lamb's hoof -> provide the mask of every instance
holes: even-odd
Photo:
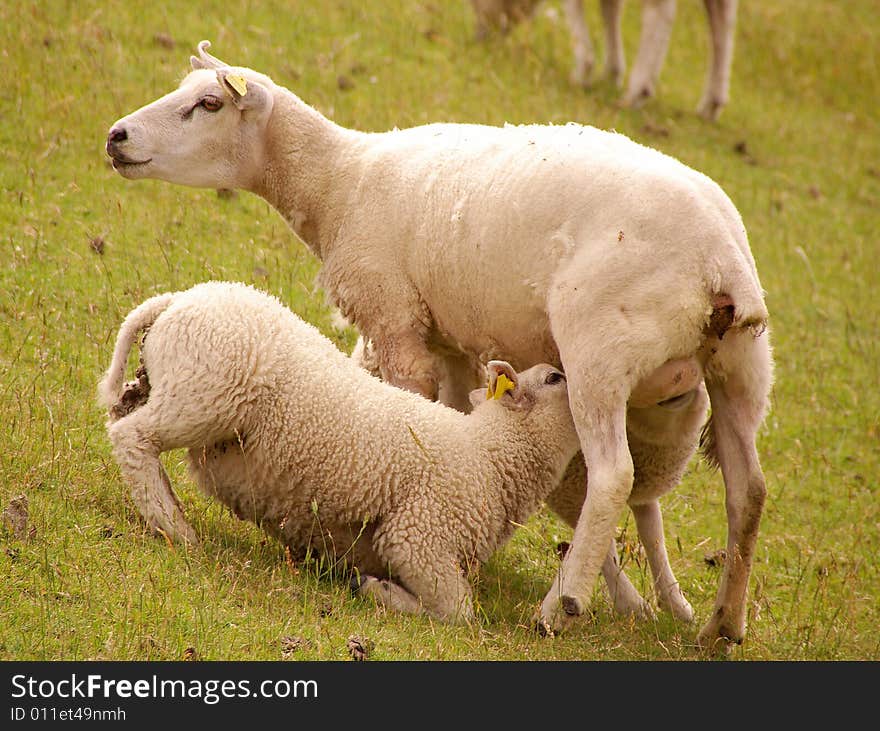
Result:
[[[353,596],[354,595],[358,595],[362,586],[367,582],[369,577],[360,575],[359,573],[355,573],[350,580],[349,584],[349,588]]]

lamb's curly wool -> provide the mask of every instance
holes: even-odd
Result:
[[[201,488],[299,552],[311,548],[351,562],[362,573],[377,577],[363,582],[359,591],[374,594],[393,608],[409,611],[425,610],[446,620],[472,617],[470,589],[462,567],[485,560],[537,506],[554,487],[580,446],[568,407],[565,377],[551,365],[539,365],[517,375],[507,363],[490,363],[490,384],[503,373],[514,385],[497,399],[486,399],[484,389],[473,394],[477,407],[468,415],[382,382],[356,365],[315,328],[304,322],[275,298],[242,284],[213,282],[147,300],[127,317],[121,328],[111,364],[99,388],[100,399],[112,413],[107,428],[119,465],[148,524],[171,537],[194,541],[196,536],[184,517],[159,460],[161,451],[188,447],[191,471]],[[148,400],[117,420],[112,409],[120,396],[126,360],[139,331],[149,328],[142,347],[143,368],[149,380]],[[389,576],[401,585],[377,580]]]

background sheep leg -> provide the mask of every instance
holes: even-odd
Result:
[[[639,49],[633,67],[627,91],[621,102],[626,106],[637,106],[653,95],[655,91],[655,86],[665,59],[676,11],[676,0],[643,0]]]
[[[699,645],[708,650],[727,650],[729,642],[740,644],[744,638],[746,619],[745,612],[747,591],[759,525],[766,493],[766,486],[755,444],[756,434],[765,414],[772,377],[770,346],[767,334],[756,337],[748,330],[728,331],[717,344],[717,354],[708,365],[707,384],[712,410],[708,436],[710,449],[720,465],[725,484],[728,525],[727,555],[712,617],[698,634]]]
[[[592,42],[584,18],[582,0],[566,0],[564,8],[568,23],[571,37],[574,57],[574,63],[570,77],[571,83],[580,86],[588,86],[595,62],[595,54]]]
[[[737,8],[737,0],[704,0],[710,28],[712,47],[712,61],[707,77],[702,99],[696,110],[705,118],[714,121],[719,115],[721,110],[728,100],[730,73],[732,64]]]
[[[114,456],[124,477],[130,486],[132,497],[142,516],[151,529],[164,532],[170,540],[181,540],[194,544],[198,542],[195,532],[185,519],[182,509],[160,460],[161,442],[150,427],[150,411],[148,405],[113,423],[108,430]]]
[[[669,611],[680,621],[689,622],[693,621],[693,609],[682,593],[679,584],[672,571],[665,546],[662,515],[658,501],[654,500],[643,504],[631,505],[640,540],[645,549],[651,570],[658,603],[662,609]]]
[[[605,58],[605,76],[618,87],[622,85],[626,67],[621,26],[621,19],[623,4],[623,0],[601,0],[601,10],[604,22],[606,39]]]

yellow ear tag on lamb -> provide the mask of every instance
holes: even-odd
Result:
[[[247,92],[247,84],[246,80],[243,76],[236,74],[226,74],[226,82],[241,96],[245,96]]]
[[[503,373],[497,377],[494,394],[492,391],[490,386],[487,390],[487,400],[491,399],[498,400],[508,391],[513,390],[515,387],[514,383]]]

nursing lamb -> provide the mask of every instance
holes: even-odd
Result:
[[[696,444],[691,430],[676,433],[678,414],[641,398],[671,372],[681,382],[680,397],[704,381],[712,409],[705,446],[724,474],[728,527],[727,556],[713,613],[697,638],[703,647],[723,649],[744,638],[747,588],[766,490],[755,441],[766,410],[772,378],[772,360],[763,293],[740,214],[718,184],[674,159],[620,135],[585,126],[435,124],[381,133],[365,133],[338,126],[266,76],[243,67],[230,67],[208,54],[205,40],[179,88],[113,124],[106,146],[116,170],[127,179],[156,178],[184,185],[246,189],[267,199],[322,261],[321,282],[337,306],[371,344],[383,379],[433,399],[442,391],[452,404],[465,409],[475,361],[504,360],[520,370],[542,361],[564,368],[569,384],[569,401],[590,479],[582,507],[562,515],[575,525],[571,547],[540,610],[539,626],[556,632],[585,610],[612,543],[616,523],[631,496],[659,494],[678,481]],[[639,528],[663,536],[659,506],[654,499]],[[585,485],[569,480],[559,490],[584,496]]]
[[[473,617],[471,591],[464,568],[487,559],[554,489],[580,446],[568,406],[565,376],[552,365],[538,365],[518,374],[506,363],[493,361],[488,366],[490,399],[484,387],[471,394],[477,407],[468,415],[387,384],[367,373],[275,298],[239,283],[209,282],[184,291],[153,296],[130,313],[120,329],[111,363],[98,391],[109,412],[108,431],[115,455],[145,521],[171,538],[196,541],[158,456],[167,449],[188,448],[191,473],[202,489],[302,554],[308,548],[352,564],[362,574],[358,589],[399,611],[420,612],[456,622]],[[131,347],[145,329],[138,380],[125,389],[123,379]]]

